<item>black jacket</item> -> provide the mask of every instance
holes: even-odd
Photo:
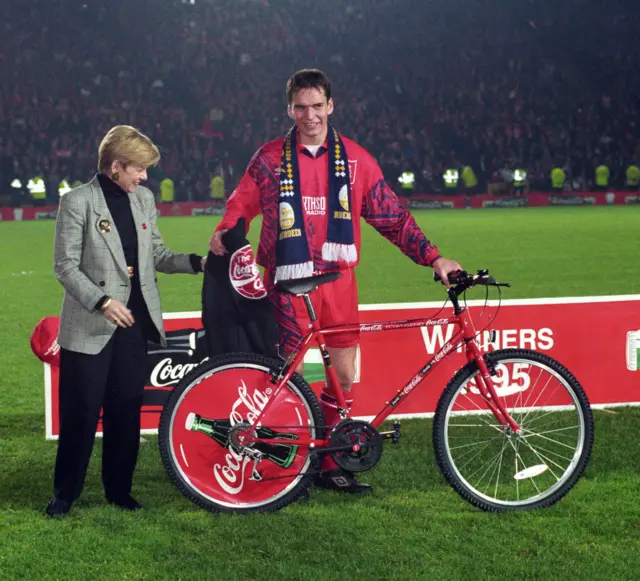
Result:
[[[249,352],[272,356],[276,356],[276,344],[278,340],[277,328],[271,307],[250,245],[246,238],[245,219],[240,219],[233,228],[223,235],[222,241],[229,253],[223,256],[217,256],[210,252],[207,258],[202,293],[202,321],[204,326],[208,353],[210,357],[232,352]]]

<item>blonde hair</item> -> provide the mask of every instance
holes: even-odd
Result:
[[[119,125],[111,128],[100,143],[98,153],[98,169],[103,173],[110,169],[113,162],[117,160],[126,168],[130,163],[146,168],[152,165],[156,165],[160,159],[160,153],[158,148],[148,137],[132,126],[124,125]]]

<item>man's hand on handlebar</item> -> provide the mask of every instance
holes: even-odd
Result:
[[[452,285],[449,279],[449,274],[464,270],[458,262],[440,256],[432,265],[434,271],[434,275],[440,278],[445,286],[448,288]]]
[[[505,287],[510,287],[510,283],[500,282],[496,281],[494,277],[490,275],[488,270],[477,270],[476,274],[470,274],[461,269],[448,271],[447,289],[453,287],[458,295],[464,292],[468,289],[478,285],[484,286]],[[434,281],[446,284],[440,274],[434,268]]]

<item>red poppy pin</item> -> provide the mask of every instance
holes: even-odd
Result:
[[[145,231],[147,228],[147,227],[146,223],[144,223],[143,222],[142,227]]]

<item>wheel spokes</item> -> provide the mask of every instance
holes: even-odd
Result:
[[[582,451],[583,429],[583,417],[572,388],[563,377],[547,366],[533,359],[500,361],[501,368],[497,377],[496,393],[505,409],[520,427],[517,434],[499,423],[475,387],[477,372],[460,385],[450,402],[447,414],[446,431],[447,452],[454,472],[467,488],[479,496],[506,505],[519,505],[532,502],[550,495],[569,478]],[[527,372],[523,380],[523,368]]]

